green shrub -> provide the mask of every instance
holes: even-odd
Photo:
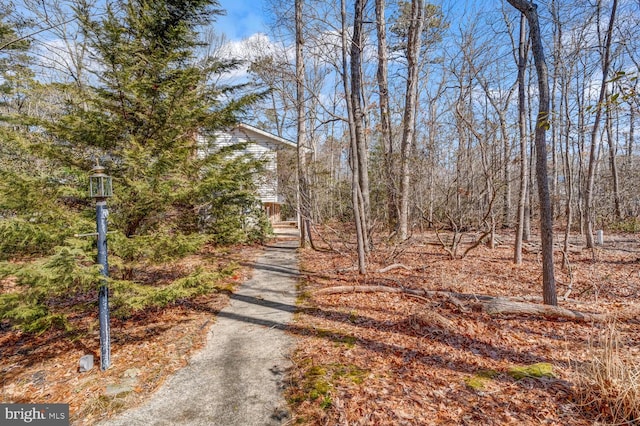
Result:
[[[615,222],[609,225],[609,229],[613,231],[625,232],[634,233],[640,232],[640,218],[636,217],[630,217],[621,221]]]
[[[142,262],[148,264],[159,264],[184,257],[197,252],[207,243],[210,237],[202,234],[193,234],[187,235],[176,233],[158,231],[153,234],[127,237],[120,232],[110,233],[108,239],[109,247],[113,255],[121,258],[125,263],[130,262]]]
[[[86,253],[81,247],[55,247],[53,255],[28,263],[19,265],[7,263],[0,263],[0,278],[11,276],[15,277],[16,289],[0,295],[0,320],[9,321],[14,327],[30,332],[41,332],[54,325],[68,327],[63,313],[64,309],[75,297],[94,291],[100,280],[99,266],[94,264],[93,260],[87,257]]]
[[[126,317],[138,311],[151,307],[163,307],[182,299],[186,299],[218,291],[231,291],[232,288],[219,284],[222,279],[231,275],[237,266],[233,264],[217,272],[210,272],[199,269],[186,277],[180,278],[165,286],[157,286],[141,284],[128,281],[111,281],[112,297],[112,306],[115,315]]]
[[[81,217],[66,217],[59,214],[51,214],[51,217],[42,217],[37,220],[30,220],[20,217],[16,217],[0,220],[0,260],[6,260],[18,257],[52,255],[55,247],[64,245],[66,240],[72,239],[74,234],[94,230],[95,224]]]
[[[203,222],[203,231],[210,235],[213,242],[219,245],[226,245],[242,243],[264,242],[269,235],[273,232],[268,218],[255,199],[251,198],[240,204],[225,204],[219,200],[211,205],[211,209],[204,215]]]

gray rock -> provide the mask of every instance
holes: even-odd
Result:
[[[94,357],[92,354],[88,354],[81,357],[79,361],[79,372],[87,372],[91,370],[93,368],[94,364]]]

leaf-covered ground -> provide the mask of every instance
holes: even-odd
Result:
[[[512,238],[502,236],[503,244],[493,249],[481,245],[464,259],[452,260],[432,234],[416,236],[401,248],[378,244],[370,259],[367,276],[360,276],[354,267],[356,261],[348,244],[326,236],[345,234],[325,232],[323,246],[334,251],[302,250],[303,277],[301,310],[292,329],[300,338],[295,354],[288,397],[293,404],[296,422],[300,424],[355,425],[540,425],[591,425],[601,416],[606,417],[606,407],[580,406],[574,396],[576,373],[582,363],[590,359],[589,348],[594,348],[605,325],[548,319],[538,316],[506,315],[492,316],[446,298],[424,298],[392,293],[353,293],[322,295],[315,292],[326,287],[350,285],[378,285],[496,296],[531,296],[532,301],[542,294],[540,259],[534,244],[528,246],[522,266],[512,264]],[[637,235],[617,235],[595,251],[570,248],[570,268],[561,268],[561,253],[556,259],[559,297],[568,293],[569,301],[560,301],[561,306],[586,312],[614,313],[635,308],[640,292],[640,246]],[[640,329],[637,318],[617,323],[624,354],[637,362],[639,357]],[[552,375],[520,378],[512,369],[533,365],[551,368]],[[409,268],[396,268],[384,273],[375,272],[397,262]]]
[[[574,397],[576,370],[590,357],[589,348],[595,345],[607,325],[515,315],[490,316],[466,301],[385,293],[316,294],[319,289],[344,285],[379,285],[500,296],[529,296],[533,301],[541,295],[541,265],[535,244],[528,246],[523,265],[513,265],[511,239],[502,235],[502,244],[493,249],[481,245],[463,259],[451,260],[432,233],[414,237],[401,248],[378,243],[369,260],[369,275],[361,276],[356,272],[353,245],[341,240],[348,232],[323,231],[324,241],[315,236],[323,251],[301,250],[300,310],[289,330],[298,340],[286,394],[293,407],[292,424],[323,425],[540,425],[591,425],[606,412],[606,407],[578,406]],[[4,328],[0,329],[0,395],[2,402],[70,402],[73,425],[90,425],[125,408],[139,404],[175,370],[185,365],[191,353],[201,347],[215,315],[228,301],[224,292],[158,310],[147,311],[127,320],[112,320],[112,367],[104,373],[99,370],[98,320],[94,315],[72,319],[77,332],[70,337],[56,331],[30,336]],[[580,250],[577,239],[570,251],[570,268],[561,268],[561,254],[556,260],[559,297],[569,293],[569,300],[559,302],[564,307],[592,313],[619,313],[635,309],[640,292],[640,241],[636,235],[617,235],[595,250]],[[240,283],[250,275],[250,259],[258,253],[256,247],[222,253],[210,253],[193,257],[179,267],[189,270],[205,262],[222,264],[234,260],[242,266],[227,284]],[[617,322],[623,354],[636,362],[640,356],[640,328],[637,317]],[[134,391],[106,397],[106,387],[127,381],[134,375]],[[96,354],[96,367],[88,373],[78,373],[78,358],[88,353]],[[533,366],[542,371],[541,377],[514,378],[514,368]],[[378,272],[381,268],[400,263],[407,267]],[[2,291],[9,291],[14,284],[6,279]]]
[[[208,329],[215,320],[215,314],[228,303],[228,289],[247,279],[251,272],[250,261],[260,250],[256,247],[238,247],[224,250],[211,250],[186,258],[178,264],[158,268],[151,273],[156,281],[162,281],[164,276],[184,275],[203,265],[214,270],[222,268],[234,261],[239,267],[234,274],[218,284],[223,291],[179,302],[162,309],[147,310],[127,319],[111,318],[111,367],[106,371],[100,371],[99,327],[96,307],[95,312],[84,310],[84,314],[69,318],[74,331],[69,334],[55,329],[39,335],[30,335],[11,330],[4,324],[0,331],[0,398],[1,402],[26,403],[70,403],[71,425],[90,425],[128,407],[137,405],[161,385],[170,374],[185,365],[192,353],[203,346]],[[78,371],[80,356],[94,354],[95,364],[91,371],[82,373]],[[106,395],[107,387],[120,385],[124,383],[133,383],[133,390],[110,396]],[[11,279],[0,282],[0,291],[12,290]]]

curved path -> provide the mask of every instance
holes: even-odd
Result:
[[[173,376],[141,406],[129,410],[100,425],[107,426],[141,426],[156,425],[249,426],[280,425],[289,420],[287,405],[282,395],[284,373],[290,364],[288,357],[293,341],[284,329],[295,311],[296,285],[298,270],[296,251],[299,243],[295,241],[278,241],[270,244],[262,255],[253,263],[254,273],[250,280],[239,287],[236,293],[232,294],[230,304],[217,315],[215,324],[210,329],[205,348],[191,359],[188,366],[180,370]]]

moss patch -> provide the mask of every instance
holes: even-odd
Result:
[[[361,384],[364,380],[368,373],[368,371],[360,368],[354,365],[333,364],[333,378],[336,379],[344,378],[355,384]]]
[[[311,401],[317,401],[321,409],[328,409],[332,404],[332,400],[331,393],[337,383],[344,384],[354,384],[359,385],[363,383],[366,377],[369,372],[354,365],[336,364],[316,365],[309,365],[301,379],[301,383],[296,387],[300,390],[289,398],[291,403],[299,403],[306,400]]]
[[[556,376],[553,373],[553,366],[549,363],[537,363],[527,366],[521,366],[513,367],[509,369],[508,374],[516,380],[520,380],[524,378],[540,378],[544,377],[551,378]]]
[[[479,370],[474,376],[466,378],[464,381],[467,387],[476,391],[483,391],[485,388],[487,383],[499,375],[499,372],[492,370]]]
[[[485,389],[486,383],[488,379],[483,377],[480,377],[476,375],[472,376],[467,378],[466,377],[464,381],[466,386],[476,391],[481,391]]]
[[[344,344],[347,348],[351,348],[355,346],[357,340],[354,336],[348,335],[336,330],[325,329],[321,328],[318,328],[315,330],[318,337],[324,338],[329,340],[337,344]]]

